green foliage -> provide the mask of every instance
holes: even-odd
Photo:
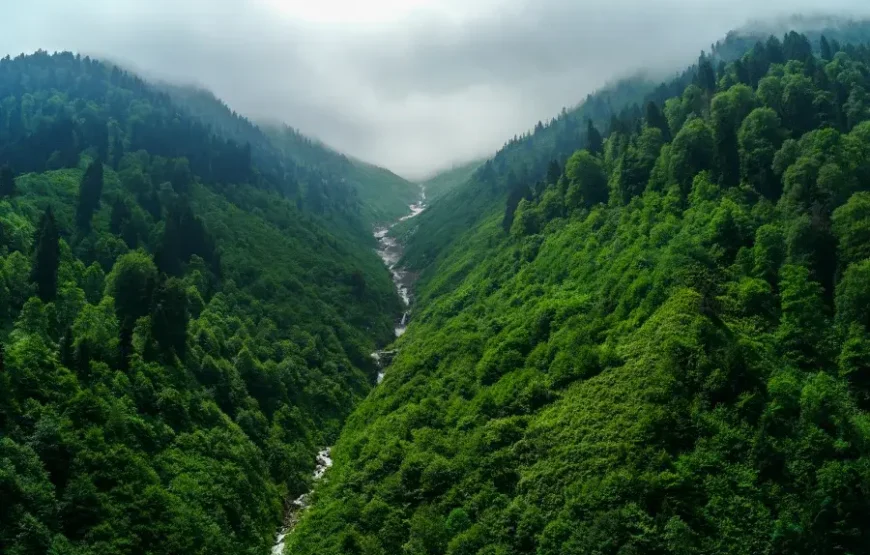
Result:
[[[845,265],[870,258],[870,193],[860,192],[852,196],[847,203],[837,209],[833,214],[833,230],[837,236],[840,252],[840,258]]]
[[[89,165],[83,176],[80,187],[78,204],[76,214],[76,222],[79,229],[83,232],[87,233],[91,227],[91,220],[95,211],[100,207],[100,201],[103,189],[103,165],[101,161],[97,160]]]
[[[607,178],[601,161],[588,151],[580,150],[567,161],[565,168],[565,176],[568,181],[568,189],[566,195],[566,202],[569,209],[584,207],[589,208],[597,204],[606,202],[608,198]]]
[[[45,302],[53,301],[57,293],[58,273],[60,258],[59,244],[60,238],[54,216],[49,207],[42,216],[34,239],[35,253],[32,279],[36,284],[39,297]]]
[[[425,188],[427,199],[430,202],[442,197],[454,189],[468,182],[478,169],[485,162],[482,160],[477,160],[463,164],[458,165],[448,170],[442,171],[420,183]]]
[[[687,195],[691,187],[694,177],[701,171],[713,168],[715,163],[715,154],[714,139],[708,124],[702,118],[693,118],[684,125],[676,136],[671,146],[669,173],[670,182],[676,184],[683,195]]]
[[[316,450],[334,441],[343,420],[374,383],[377,371],[368,353],[393,339],[393,319],[402,307],[388,273],[373,251],[368,225],[356,221],[334,222],[299,210],[294,199],[275,192],[287,183],[253,160],[249,149],[202,125],[164,95],[126,73],[87,58],[39,53],[0,61],[0,162],[22,172],[8,189],[9,170],[0,171],[0,519],[0,552],[87,554],[266,553],[283,516],[284,501],[309,489]],[[381,179],[373,169],[373,187]]]
[[[265,134],[284,159],[294,166],[298,181],[305,184],[304,201],[310,207],[322,211],[328,208],[360,217],[366,225],[391,222],[406,214],[409,205],[419,200],[419,188],[389,171],[345,156],[318,142],[309,139],[290,127],[266,127]]]
[[[738,134],[740,170],[740,176],[743,181],[753,187],[755,191],[772,200],[778,199],[781,192],[773,168],[774,158],[783,141],[780,118],[772,108],[756,108],[743,121]]]
[[[567,160],[563,174],[514,171],[503,194],[486,193],[487,171],[498,175],[497,160],[481,168],[471,185],[443,197],[419,223],[407,257],[424,263],[413,321],[381,386],[352,414],[333,452],[337,463],[289,541],[293,554],[390,553],[502,554],[645,553],[865,553],[870,540],[864,521],[870,484],[870,363],[870,264],[868,260],[866,124],[846,100],[869,83],[870,47],[830,46],[832,59],[815,59],[807,38],[791,33],[782,41],[769,39],[720,69],[703,57],[695,84],[681,83],[664,105],[672,142],[654,111],[613,123],[600,157],[583,150],[548,157],[549,169]],[[477,202],[477,213],[456,212],[468,231],[433,248],[446,209],[458,210],[460,200]],[[610,193],[607,203],[589,202],[587,183]],[[505,195],[513,206],[510,234],[503,234]],[[508,147],[501,162],[520,165],[524,157]]]

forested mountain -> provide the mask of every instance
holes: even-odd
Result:
[[[237,131],[209,126],[137,77],[83,56],[39,53],[0,60],[0,500],[0,552],[11,554],[262,554],[268,552],[286,497],[307,491],[316,451],[336,438],[344,417],[369,390],[377,372],[368,353],[393,338],[393,318],[402,308],[390,277],[370,247],[370,236],[332,227],[328,217],[287,196],[290,181],[262,161],[262,153],[243,136],[251,129],[241,122]]]
[[[468,182],[477,169],[485,163],[485,160],[477,160],[466,163],[457,165],[449,169],[438,173],[420,183],[425,187],[427,196],[431,202],[445,195],[454,189]]]
[[[285,195],[296,198],[299,206],[338,221],[345,221],[348,217],[367,234],[374,225],[393,221],[404,215],[410,205],[418,200],[420,188],[387,170],[349,158],[285,125],[269,124],[256,125],[231,110],[210,92],[196,88],[165,84],[161,85],[176,103],[221,135],[241,144],[251,144],[253,161]]]
[[[870,40],[870,21],[812,17],[808,18],[793,18],[773,23],[758,23],[730,33],[726,38],[711,46],[711,52],[701,56],[697,64],[682,71],[674,79],[662,83],[642,74],[621,80],[589,96],[575,108],[563,111],[560,115],[545,123],[539,122],[526,134],[512,139],[487,163],[482,165],[464,186],[456,187],[449,201],[436,203],[414,223],[419,228],[439,229],[438,233],[406,233],[401,237],[407,245],[405,264],[418,269],[437,273],[435,260],[469,229],[479,224],[484,216],[498,210],[504,210],[504,199],[512,193],[516,203],[521,190],[529,184],[553,179],[553,160],[561,167],[576,150],[587,146],[591,123],[595,135],[625,129],[642,116],[650,101],[662,106],[667,99],[677,96],[694,80],[700,68],[709,76],[711,72],[722,72],[726,63],[736,62],[739,73],[749,73],[754,79],[758,78],[758,68],[744,65],[741,57],[758,42],[765,42],[770,34],[769,29],[784,27],[804,30],[818,54],[822,34],[830,41],[845,44]],[[407,226],[399,230],[407,232]]]
[[[465,554],[791,553],[868,553],[870,466],[870,47],[821,38],[816,48],[806,35],[764,38],[742,56],[722,65],[708,57],[651,96],[652,101],[601,126],[601,140],[570,115],[506,147],[468,183],[421,215],[407,259],[429,266],[418,286],[414,318],[382,385],[353,412],[333,452],[336,464],[289,542],[289,554]],[[561,148],[542,142],[572,124],[583,148],[560,161]]]

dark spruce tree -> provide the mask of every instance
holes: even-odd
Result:
[[[0,198],[8,198],[14,196],[16,192],[15,179],[13,170],[8,165],[4,165],[0,170]]]
[[[171,360],[173,354],[183,361],[185,353],[189,315],[187,303],[187,296],[183,282],[176,278],[168,278],[154,292],[152,299],[151,314],[151,330],[152,336],[156,343],[158,353],[162,360]]]
[[[546,181],[546,185],[552,185],[557,183],[562,173],[562,170],[557,160],[552,160],[548,166],[547,173]]]
[[[670,130],[667,120],[658,105],[654,101],[650,101],[646,104],[645,117],[645,122],[650,127],[658,129],[662,132],[662,137],[665,142],[670,142]]]
[[[119,169],[121,161],[124,155],[124,150],[123,141],[120,134],[116,135],[112,144],[111,159],[113,169]]]
[[[190,206],[185,200],[181,200],[171,207],[167,216],[162,245],[156,256],[157,265],[161,271],[171,276],[181,275],[187,263],[194,254],[210,264],[212,272],[219,273],[219,260],[213,240],[206,229],[202,219],[194,215]]]
[[[520,202],[529,195],[529,188],[522,180],[518,178],[514,172],[511,172],[508,177],[509,192],[502,222],[503,230],[509,234],[515,217],[515,214]]]
[[[824,35],[820,39],[820,55],[823,60],[831,60],[833,57],[833,52],[830,43]]]
[[[702,55],[699,60],[698,66],[696,84],[703,90],[709,94],[713,94],[716,90],[716,75],[715,70],[710,60],[706,55]]]
[[[59,241],[60,237],[53,213],[49,206],[42,216],[34,238],[35,248],[34,262],[32,272],[32,281],[36,284],[39,297],[45,302],[50,302],[55,299],[57,292],[58,272],[60,261]]]
[[[601,134],[590,119],[587,122],[587,132],[586,136],[587,140],[587,145],[586,150],[593,154],[601,154],[603,151],[603,139]]]
[[[131,213],[129,206],[126,203],[123,198],[119,197],[112,203],[110,218],[110,231],[114,234],[121,235],[124,226],[129,220]]]
[[[102,161],[98,159],[90,164],[85,172],[81,182],[79,193],[79,199],[76,214],[76,223],[79,230],[85,233],[90,231],[91,227],[91,222],[93,215],[99,207],[103,188],[103,166]]]

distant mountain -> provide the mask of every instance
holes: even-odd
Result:
[[[250,144],[252,158],[267,179],[285,194],[298,200],[299,204],[319,214],[334,213],[338,216],[356,218],[366,233],[372,225],[396,220],[407,212],[409,205],[417,200],[420,191],[417,186],[385,169],[352,159],[288,126],[268,123],[259,125],[236,113],[209,91],[194,87],[160,84],[175,102],[217,133],[240,144]]]
[[[319,176],[327,183],[338,183],[349,189],[361,206],[362,213],[366,221],[372,223],[385,223],[394,221],[408,212],[408,206],[419,199],[419,187],[387,170],[349,157],[331,148],[300,133],[291,127],[263,124],[262,128],[274,147],[287,159]]]
[[[870,43],[853,44],[834,31],[818,41],[793,31],[773,38],[732,35],[694,66],[659,88],[628,81],[593,97],[581,107],[511,143],[466,183],[433,203],[411,228],[407,258],[424,271],[415,285],[413,316],[381,383],[352,414],[332,452],[335,463],[288,542],[292,555],[637,555],[867,554],[870,548],[870,200]]]
[[[552,161],[563,167],[568,157],[579,148],[586,146],[589,120],[603,133],[630,125],[642,115],[649,101],[655,103],[661,108],[666,100],[678,95],[695,80],[699,65],[695,65],[681,71],[675,67],[675,77],[664,82],[650,79],[646,74],[640,74],[620,80],[590,95],[573,109],[567,109],[547,123],[540,122],[529,132],[513,138],[474,173],[467,183],[454,189],[454,194],[434,204],[414,222],[414,229],[437,229],[438,233],[410,234],[408,225],[398,229],[407,245],[405,263],[418,270],[425,270],[453,241],[491,212],[503,210],[508,192],[528,183],[533,184],[545,179]],[[864,42],[870,38],[870,20],[852,20],[835,17],[792,17],[817,50],[821,36],[843,44]],[[716,43],[699,61],[708,63],[720,72],[725,64],[740,60],[758,41],[765,41],[769,35],[760,22],[734,31]],[[769,28],[780,29],[787,27],[788,19],[766,23]]]
[[[433,176],[428,178],[421,182],[426,191],[426,195],[430,202],[442,197],[457,187],[467,182],[468,180],[480,166],[484,164],[486,160],[476,160],[466,163],[457,165],[447,170],[439,172]]]

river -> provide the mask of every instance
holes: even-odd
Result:
[[[417,203],[410,205],[410,213],[404,216],[390,226],[375,228],[374,237],[378,240],[379,246],[376,252],[390,271],[397,290],[405,305],[405,309],[400,319],[397,319],[395,330],[396,337],[400,337],[406,330],[410,314],[410,306],[412,299],[411,287],[413,280],[413,275],[397,265],[403,256],[403,246],[394,238],[389,236],[389,232],[394,226],[417,216],[425,210],[426,206],[425,188],[421,186],[421,197]]]
[[[285,539],[288,534],[292,532],[299,520],[301,514],[309,505],[310,491],[294,499],[289,501],[285,510],[285,519],[283,524],[277,533],[275,541],[271,551],[271,555],[283,555],[285,544]],[[327,469],[331,467],[333,463],[330,454],[331,448],[327,447],[319,452],[317,457],[316,467],[312,478],[316,481],[323,477]]]
[[[406,221],[422,213],[426,207],[425,188],[421,187],[421,196],[419,201],[409,206],[410,212],[389,226],[376,228],[374,235],[378,242],[377,253],[391,273],[394,284],[404,304],[404,310],[401,318],[397,318],[395,326],[395,334],[397,338],[404,334],[409,321],[411,308],[413,275],[397,265],[403,254],[402,246],[395,238],[388,236],[390,229],[399,223]],[[271,555],[283,555],[286,537],[292,532],[298,522],[302,512],[309,506],[310,491],[294,499],[288,501],[285,510],[285,519],[277,534],[271,551]],[[333,463],[331,456],[331,447],[326,447],[318,453],[313,479],[315,483],[322,478]],[[395,351],[382,350],[371,353],[380,368],[376,383],[380,384],[384,376],[384,369],[395,354]]]

